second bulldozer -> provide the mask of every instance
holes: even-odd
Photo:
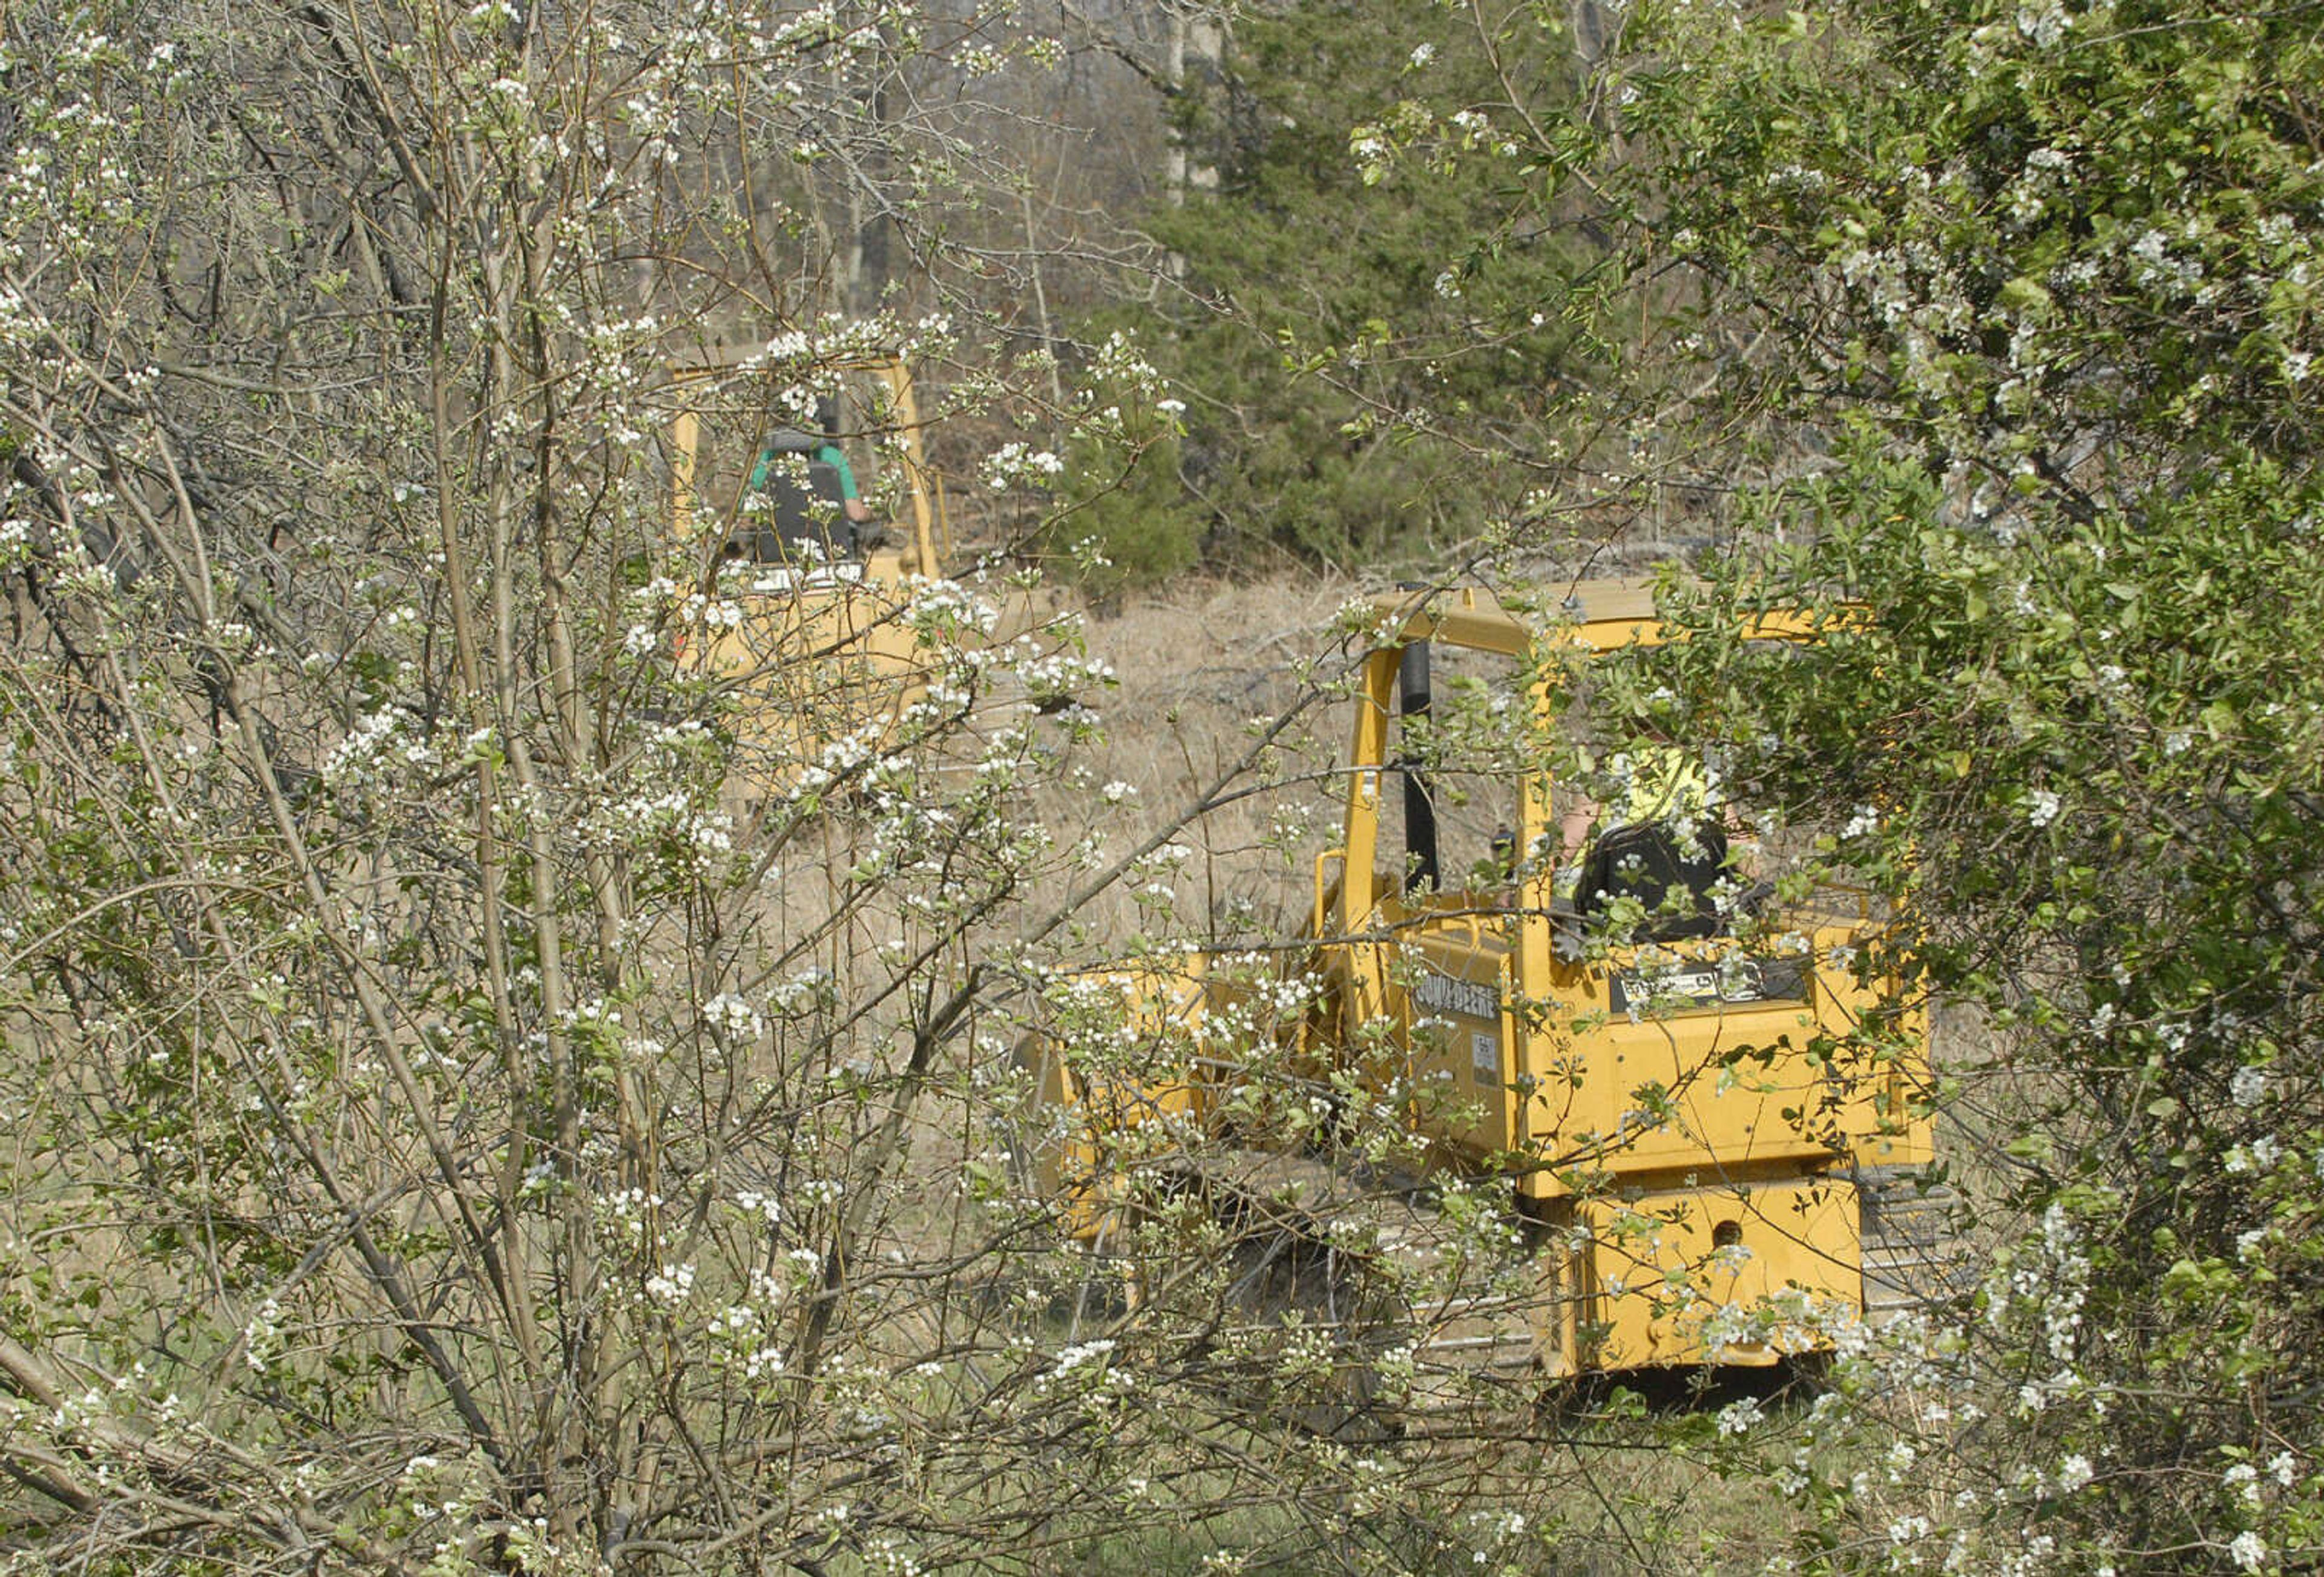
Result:
[[[1543,617],[1520,616],[1481,588],[1382,595],[1356,684],[1337,842],[1317,857],[1308,938],[1262,964],[1197,954],[1080,980],[1073,989],[1122,1027],[1101,1053],[1065,1033],[1031,1044],[1049,1113],[1040,1173],[1082,1237],[1126,1240],[1163,1175],[1243,1225],[1267,1223],[1280,1247],[1245,1248],[1251,1309],[1271,1319],[1350,1301],[1348,1276],[1315,1266],[1455,1253],[1441,1220],[1447,1197],[1499,1197],[1514,1243],[1495,1272],[1407,1310],[1420,1345],[1556,1376],[1702,1364],[1759,1365],[1823,1350],[1924,1293],[1934,1251],[1925,1023],[1864,968],[1895,925],[1858,895],[1826,889],[1775,912],[1716,811],[1666,806],[1667,818],[1628,820],[1618,805],[1583,848],[1562,848],[1561,826],[1581,819],[1542,742],[1575,725],[1558,689],[1582,682],[1593,656],[1666,639],[1648,585],[1611,580],[1576,586]],[[1286,1102],[1321,1110],[1358,1093],[1415,1136],[1393,1167],[1353,1161],[1321,1118],[1297,1144],[1256,1113]],[[1468,756],[1465,715],[1501,719],[1520,746]],[[1814,632],[1776,618],[1748,634],[1796,641]]]

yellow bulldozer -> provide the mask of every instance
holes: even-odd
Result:
[[[1519,614],[1479,587],[1384,595],[1356,680],[1338,841],[1317,857],[1305,945],[1272,950],[1270,964],[1194,955],[1071,982],[1128,1027],[1094,1053],[1065,1033],[1028,1042],[1047,1116],[1037,1171],[1084,1239],[1125,1240],[1158,1194],[1146,1183],[1230,1155],[1211,1196],[1241,1222],[1265,1221],[1351,1263],[1425,1241],[1432,1198],[1498,1193],[1522,1245],[1521,1296],[1409,1310],[1426,1342],[1474,1347],[1549,1377],[1703,1364],[1758,1365],[1822,1350],[1924,1294],[1936,1251],[1925,1024],[1860,971],[1893,923],[1857,895],[1826,890],[1773,912],[1746,849],[1716,812],[1629,821],[1617,806],[1580,850],[1561,846],[1577,817],[1574,789],[1554,780],[1545,742],[1575,724],[1560,689],[1582,682],[1592,655],[1665,640],[1647,583],[1581,583],[1538,617]],[[1411,1140],[1402,1181],[1334,1146],[1328,1128],[1268,1121],[1269,1084],[1311,1109],[1352,1093],[1396,1114]],[[1500,720],[1517,746],[1495,752],[1460,715]],[[1359,1204],[1392,1195],[1397,1211],[1355,1227]],[[1809,640],[1805,627],[1771,618],[1753,636]]]
[[[840,741],[877,745],[925,689],[926,658],[907,614],[913,578],[938,576],[949,550],[942,488],[922,456],[922,423],[909,364],[891,355],[864,355],[818,364],[819,397],[808,405],[764,369],[743,365],[673,368],[674,407],[667,436],[673,540],[683,558],[684,580],[703,588],[705,611],[681,652],[688,667],[737,690],[749,745],[766,748],[777,761],[810,761]]]

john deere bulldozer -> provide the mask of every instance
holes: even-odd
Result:
[[[1614,804],[1582,848],[1562,847],[1561,824],[1576,825],[1573,786],[1556,782],[1547,742],[1576,724],[1561,689],[1583,681],[1594,655],[1665,637],[1646,584],[1583,583],[1543,617],[1519,616],[1480,588],[1383,595],[1355,687],[1338,839],[1317,857],[1305,945],[1241,961],[1197,955],[1075,982],[1126,1028],[1099,1054],[1064,1034],[1029,1045],[1050,1115],[1038,1167],[1078,1233],[1126,1241],[1166,1174],[1240,1223],[1263,1222],[1288,1247],[1234,1250],[1272,1271],[1245,1279],[1260,1318],[1379,1304],[1348,1291],[1365,1267],[1443,1250],[1443,1202],[1497,1196],[1515,1245],[1494,1273],[1467,1285],[1396,1277],[1417,1342],[1552,1376],[1705,1364],[1758,1365],[1822,1350],[1928,1292],[1933,1255],[1925,1026],[1863,971],[1893,921],[1851,893],[1826,890],[1776,909],[1753,864],[1772,859],[1708,801],[1634,821]],[[1411,1139],[1400,1163],[1383,1166],[1353,1150],[1324,1115],[1305,1129],[1264,1115],[1354,1102],[1393,1112]],[[1455,715],[1511,721],[1498,750]],[[1772,619],[1751,635],[1799,641],[1812,632]]]
[[[875,742],[924,691],[925,659],[905,614],[912,576],[937,576],[947,547],[941,491],[921,455],[921,421],[909,366],[899,359],[872,355],[818,367],[830,390],[809,408],[789,407],[768,374],[740,367],[688,367],[673,371],[674,410],[668,436],[672,531],[686,580],[704,588],[711,611],[683,654],[697,671],[737,688],[751,743],[769,747],[778,760],[810,760],[838,740]]]

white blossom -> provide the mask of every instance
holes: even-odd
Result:
[[[732,1038],[739,1040],[753,1040],[765,1031],[764,1020],[743,998],[731,992],[718,995],[702,1006],[700,1018],[706,1026]]]
[[[2236,1105],[2247,1110],[2257,1106],[2264,1095],[2267,1081],[2266,1073],[2260,1067],[2246,1065],[2237,1068],[2230,1081],[2229,1093]]]
[[[2236,1493],[2246,1505],[2256,1506],[2260,1501],[2259,1470],[2249,1462],[2236,1462],[2228,1467],[2222,1476],[2223,1486]]]
[[[656,1301],[667,1305],[674,1305],[684,1301],[690,1294],[696,1277],[695,1266],[682,1263],[663,1265],[658,1273],[647,1279],[644,1288],[646,1294]]]

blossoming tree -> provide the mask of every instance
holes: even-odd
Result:
[[[2255,1570],[2315,1559],[2321,1439],[2307,1396],[2315,1359],[2319,1057],[2314,915],[2324,850],[2318,830],[2319,435],[2314,360],[2324,348],[2324,61],[2312,16],[2297,7],[1869,3],[1777,15],[1684,2],[1623,10],[1575,117],[1542,121],[1515,104],[1411,102],[1383,117],[1365,156],[1389,162],[1457,153],[1459,113],[1495,115],[1542,180],[1555,180],[1625,236],[1628,320],[1647,327],[1601,407],[1608,433],[1576,484],[1643,509],[1679,497],[1729,546],[1697,641],[1665,649],[1629,698],[1659,729],[1708,742],[1748,797],[1826,819],[1825,859],[1914,917],[1916,978],[1948,1010],[1955,1183],[1975,1208],[1971,1286],[1953,1318],[1840,1370],[1783,1482],[1816,1517],[1816,1561],[1962,1570]],[[1760,653],[1721,638],[1734,610],[1775,601],[1827,610],[1828,637],[1813,648]]]

